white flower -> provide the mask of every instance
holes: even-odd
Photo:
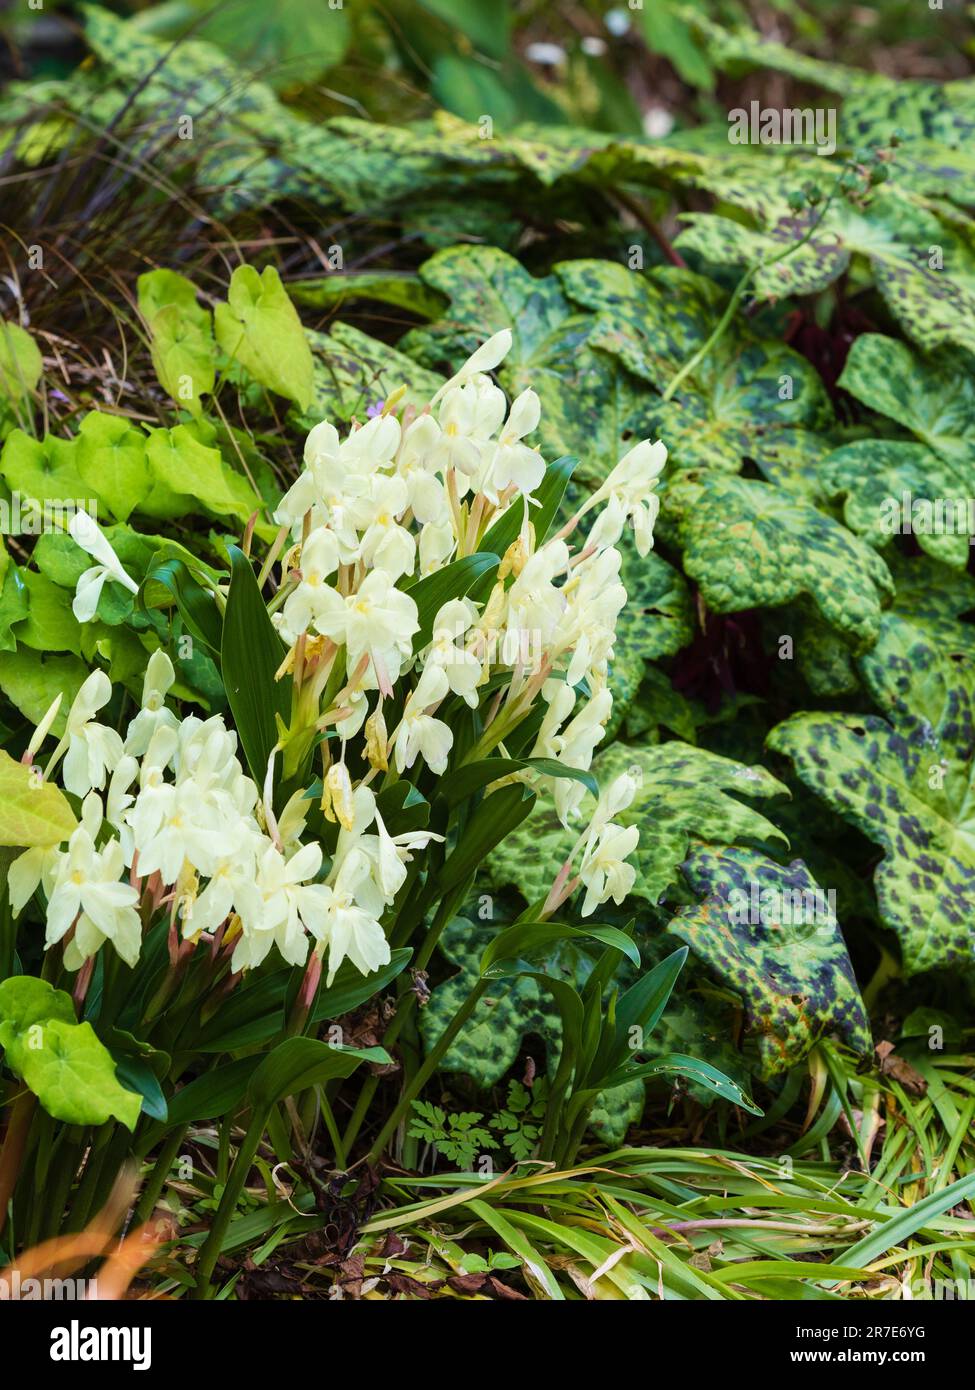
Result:
[[[571,647],[574,651],[566,677],[568,684],[575,685],[595,672],[605,675],[608,659],[612,655],[617,617],[626,604],[626,591],[619,578],[622,556],[613,547],[594,555],[576,565],[562,590],[567,606],[552,642],[553,653],[558,654]]]
[[[92,517],[84,509],[78,509],[69,521],[68,530],[73,540],[99,563],[82,573],[78,580],[72,610],[79,624],[91,621],[95,614],[103,586],[108,579],[121,584],[134,594],[138,593],[138,586],[125,571],[113,548]]]
[[[566,765],[581,770],[588,770],[591,764],[595,748],[603,737],[604,727],[612,708],[612,693],[605,688],[596,693],[570,722],[562,733],[553,736],[551,742],[557,759]],[[557,779],[553,794],[558,815],[564,826],[573,817],[584,794],[584,788],[580,783],[566,779]]]
[[[234,901],[242,922],[242,933],[232,960],[232,969],[253,968],[261,963],[276,943],[283,958],[291,965],[302,965],[307,957],[306,929],[320,940],[327,924],[329,892],[324,885],[306,882],[316,876],[322,864],[322,850],[319,844],[306,845],[288,860],[269,840],[258,858],[255,879],[238,885]]]
[[[459,644],[474,621],[474,617],[468,605],[458,598],[442,606],[434,620],[433,641],[425,656],[426,663],[441,666],[446,676],[450,690],[463,698],[470,708],[476,708],[478,704],[477,687],[482,675],[481,663],[474,654]]]
[[[132,829],[134,847],[138,852],[138,871],[143,876],[158,872],[166,885],[175,883],[187,861],[204,874],[213,873],[221,859],[236,852],[243,836],[243,826],[230,798],[208,795],[194,778],[187,778],[175,784],[155,785],[140,792],[132,809],[125,814]]]
[[[236,754],[237,738],[235,733],[227,729],[222,716],[216,715],[204,721],[192,715],[181,721],[175,761],[178,782],[191,778],[201,799],[214,806],[234,807],[242,815],[252,811],[257,800],[257,790],[253,781],[244,774]]]
[[[472,354],[455,375],[446,382],[433,397],[434,404],[451,388],[465,384],[477,375],[494,370],[503,360],[512,346],[512,335],[510,329],[503,329],[491,337]]]
[[[305,470],[288,491],[274,515],[276,522],[290,524],[296,537],[301,533],[304,516],[310,512],[312,528],[328,525],[338,541],[342,563],[351,563],[357,556],[358,538],[349,518],[349,507],[359,497],[368,492],[370,467],[366,461],[355,456],[355,446],[348,448],[351,438],[342,444],[333,425],[324,421],[312,429],[307,438],[304,452]]]
[[[588,843],[592,844],[612,819],[631,805],[641,784],[639,777],[634,776],[629,773],[622,773],[601,791],[588,829]]]
[[[38,846],[25,851],[11,863],[8,872],[8,889],[11,910],[16,917],[36,891],[39,886],[43,885],[45,893],[49,898],[64,854],[57,846]]]
[[[346,881],[356,880],[355,896],[359,904],[378,918],[384,908],[392,903],[407,877],[406,865],[410,862],[413,850],[424,848],[432,841],[443,842],[444,836],[428,831],[404,832],[394,837],[390,836],[375,806],[375,798],[367,787],[359,787],[355,794],[356,812],[353,828],[340,834],[330,879],[335,880],[344,872]],[[347,861],[357,857],[358,869],[346,868]],[[364,833],[374,820],[376,827],[376,834]],[[369,801],[361,800],[365,793]]]
[[[467,481],[480,471],[482,463],[493,451],[492,437],[503,420],[506,406],[504,394],[485,376],[476,376],[465,385],[450,389],[445,394],[439,408],[441,432],[432,456],[433,466],[444,473],[454,467]],[[461,494],[467,491],[470,482],[465,482],[460,489]]]
[[[503,428],[492,460],[489,479],[485,480],[484,490],[491,495],[500,494],[513,483],[523,495],[529,496],[543,479],[546,465],[540,454],[522,443],[523,437],[538,428],[541,411],[539,397],[529,388],[515,399]]]
[[[440,428],[429,413],[417,418],[404,434],[403,446],[397,461],[397,471],[406,484],[408,504],[419,525],[449,521],[449,506],[442,481],[437,475],[434,454],[441,433]]]
[[[341,600],[334,610],[322,615],[316,622],[317,630],[339,644],[345,643],[347,649],[346,668],[350,673],[356,669],[364,655],[369,656],[369,665],[360,684],[363,688],[381,688],[385,694],[390,694],[404,664],[412,654],[412,638],[419,627],[417,607],[413,599],[396,589],[389,575],[384,570],[374,570],[367,575],[357,591]]]
[[[441,523],[428,523],[422,527],[419,541],[420,573],[425,576],[442,567],[449,559],[456,545],[456,539],[449,520]]]
[[[128,830],[124,822],[124,814],[133,803],[135,798],[130,788],[139,773],[139,763],[133,755],[125,754],[116,766],[110,779],[105,801],[105,818],[114,828]]]
[[[243,842],[242,846],[231,855],[219,859],[213,867],[213,871],[205,887],[193,900],[188,910],[184,909],[182,926],[183,936],[190,937],[205,932],[213,933],[230,915],[243,884],[254,881],[255,847],[263,838],[255,834]]]
[[[575,690],[562,680],[549,680],[544,683],[541,694],[548,706],[538,732],[531,756],[553,758],[557,757],[557,748],[554,741],[562,725],[572,712],[577,698]]]
[[[638,845],[639,833],[636,826],[622,827],[609,821],[603,828],[595,842],[586,850],[579,871],[579,877],[587,889],[581,911],[583,917],[589,916],[597,906],[611,898],[619,905],[631,890],[636,876],[635,868],[625,861]]]
[[[325,582],[339,569],[339,544],[335,534],[324,526],[311,532],[301,549],[300,562],[301,579],[297,587],[286,600],[283,611],[284,625],[289,632],[298,635],[314,625],[319,617],[335,611],[342,605],[341,596]]]
[[[401,439],[401,426],[395,416],[381,414],[371,419],[363,426],[351,432],[341,446],[341,455],[343,463],[346,467],[359,465],[357,470],[371,474],[390,465],[399,447]]]
[[[144,681],[141,708],[129,726],[124,746],[126,753],[138,757],[144,754],[156,729],[165,725],[175,728],[179,725],[176,715],[165,706],[165,697],[175,681],[175,671],[169,656],[161,649],[157,649],[149,658]]]
[[[520,650],[522,634],[533,636],[543,649],[548,649],[553,641],[566,606],[566,598],[561,588],[555,585],[554,580],[568,569],[569,555],[567,546],[561,541],[554,541],[545,545],[528,559],[507,592],[507,627],[517,637],[516,649]]]
[[[67,742],[62,778],[65,789],[82,798],[94,787],[99,789],[104,786],[107,773],[113,770],[123,754],[123,742],[117,732],[94,722],[94,716],[111,698],[111,684],[105,672],[96,669],[83,683],[69,711],[63,744]]]
[[[360,500],[354,507],[352,515],[358,530],[363,532],[360,544],[360,557],[367,566],[385,570],[393,581],[414,571],[416,555],[416,542],[411,533],[397,521],[409,507],[409,490],[405,479],[398,475],[377,475],[373,479],[369,498]]]
[[[659,511],[659,499],[654,491],[658,478],[666,463],[667,449],[661,441],[643,440],[623,457],[591,499],[592,504],[610,498],[610,520],[596,523],[593,539],[600,544],[615,544],[622,533],[622,519],[629,518],[633,525],[636,549],[644,557],[653,545],[653,527]]]
[[[422,756],[432,771],[439,774],[445,771],[449,754],[453,744],[453,734],[448,725],[428,714],[427,708],[440,702],[450,690],[447,675],[440,665],[428,665],[421,675],[415,690],[407,700],[401,722],[394,737],[395,765],[400,774],[413,765],[418,755]]]
[[[333,883],[322,888],[324,909],[322,919],[309,927],[319,942],[317,949],[322,952],[328,950],[328,968],[326,986],[330,986],[342,961],[348,957],[362,974],[372,973],[391,959],[390,945],[376,916],[359,904],[357,891],[366,883],[371,884],[367,863],[362,855],[352,854],[345,858]]]
[[[69,839],[67,851],[62,857],[49,898],[47,913],[46,945],[50,946],[61,940],[78,918],[74,950],[65,952],[65,965],[75,970],[109,938],[119,954],[131,967],[137,961],[141,945],[141,921],[135,909],[140,894],[130,884],[121,882],[125,867],[121,844],[112,838],[99,851],[95,843],[102,819],[101,801],[95,793],[90,793],[84,802],[81,822]]]

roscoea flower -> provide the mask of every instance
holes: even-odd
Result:
[[[125,571],[115,551],[93,518],[83,509],[78,509],[68,523],[68,531],[74,541],[98,562],[78,578],[72,612],[79,623],[86,623],[94,618],[106,579],[121,584],[133,594],[137,594],[139,587]]]

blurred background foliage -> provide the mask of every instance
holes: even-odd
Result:
[[[868,70],[895,77],[951,79],[969,75],[975,48],[971,26],[973,7],[962,0],[943,0],[937,9],[915,0],[853,5],[835,0],[649,0],[615,5],[594,0],[555,4],[530,0],[301,0],[165,0],[160,4],[117,3],[105,7],[134,20],[140,32],[169,42],[189,36],[213,42],[248,73],[269,84],[284,101],[318,118],[347,114],[400,123],[423,118],[439,107],[471,122],[488,112],[500,126],[528,122],[571,125],[626,135],[663,136],[673,128],[725,115],[727,91],[737,77],[717,72],[700,21],[710,21],[731,30],[745,25],[763,37],[815,58],[844,58]],[[13,0],[0,12],[0,77],[40,79],[65,77],[84,55],[83,5],[63,0]],[[782,75],[764,73],[753,80],[780,88],[767,97],[784,96]]]

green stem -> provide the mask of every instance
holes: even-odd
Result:
[[[45,1239],[59,1234],[68,1227],[66,1221],[62,1226],[62,1220],[71,1187],[79,1168],[83,1142],[72,1138],[69,1132],[63,1130],[60,1145],[53,1167],[53,1174],[49,1183],[45,1185],[43,1202],[44,1218],[40,1228],[41,1239]]]
[[[891,981],[901,976],[901,968],[899,962],[887,951],[881,947],[880,960],[870,980],[864,989],[862,994],[863,1002],[868,1014],[873,1011],[882,992]]]
[[[570,1166],[574,1160],[583,1140],[591,1111],[593,1102],[582,1107],[577,1114],[567,1133],[566,1141],[559,1151],[557,1159],[558,1168],[563,1169]]]
[[[367,1164],[376,1165],[388,1142],[409,1110],[413,1101],[433,1074],[447,1050],[471,1016],[490,983],[489,979],[480,979],[427,1056],[424,1062],[409,1083],[404,1087],[399,1101],[388,1118],[367,1156]]]
[[[36,1105],[36,1098],[31,1092],[26,1091],[14,1102],[0,1155],[0,1235],[3,1231],[6,1223],[10,1200],[16,1186]]]
[[[665,402],[670,400],[686,377],[692,373],[723,335],[735,314],[739,303],[753,277],[764,267],[765,262],[761,261],[748,269],[739,281],[720,320],[702,346],[688,360],[672,379],[665,390],[662,398]]]
[[[773,256],[763,258],[747,269],[739,281],[720,320],[704,343],[674,376],[663,393],[662,400],[669,401],[686,378],[712,350],[727,329],[742,297],[751,281],[758,272],[775,264],[791,255],[809,240],[822,224],[836,192],[835,184],[818,218],[812,221],[808,230],[802,237]]]
[[[348,1166],[346,1152],[336,1121],[332,1107],[323,1087],[319,1091],[320,1107],[323,1118],[334,1148],[334,1161],[336,1169],[341,1172],[345,1172]]]
[[[184,1125],[177,1128],[164,1143],[144,1184],[136,1209],[136,1219],[141,1222],[147,1220],[151,1215],[172,1169],[172,1166],[184,1140],[188,1127]]]
[[[253,1116],[240,1146],[218,1206],[209,1234],[201,1247],[196,1265],[196,1298],[202,1300],[212,1298],[211,1276],[222,1249],[222,1245],[250,1170],[257,1154],[270,1111],[265,1110]]]

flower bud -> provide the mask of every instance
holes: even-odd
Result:
[[[366,757],[371,767],[376,770],[388,771],[387,753],[388,747],[388,731],[379,703],[372,715],[365,722],[366,748]]]
[[[334,823],[336,819],[343,829],[352,830],[355,818],[352,785],[348,771],[344,763],[335,763],[329,768],[324,780],[324,790],[321,805],[325,818]]]

